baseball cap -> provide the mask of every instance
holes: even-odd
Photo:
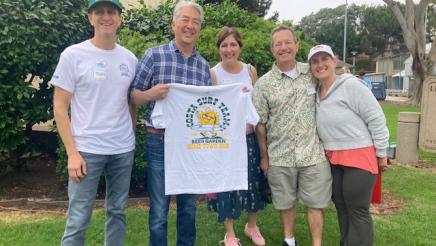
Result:
[[[311,48],[308,55],[308,61],[310,61],[311,57],[316,54],[320,52],[324,52],[328,54],[332,57],[334,57],[334,54],[330,46],[323,44],[319,44],[321,45],[317,45]]]
[[[104,2],[113,4],[114,6],[118,8],[120,12],[122,11],[122,7],[119,1],[120,0],[88,0],[88,11],[92,9],[97,3],[101,3]]]

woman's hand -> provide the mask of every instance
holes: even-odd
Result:
[[[388,166],[388,162],[387,159],[389,159],[385,156],[386,157],[377,157],[378,166],[380,171],[383,171],[387,170]]]
[[[250,88],[248,86],[244,86],[242,89],[243,92],[245,93],[250,92]]]

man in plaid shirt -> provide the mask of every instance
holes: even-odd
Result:
[[[175,38],[168,44],[148,49],[141,60],[136,72],[136,76],[132,83],[131,99],[134,104],[138,106],[148,102],[145,119],[147,128],[147,184],[150,200],[149,224],[150,236],[149,246],[163,246],[167,246],[167,219],[169,207],[170,197],[165,195],[164,179],[164,130],[154,128],[150,118],[156,100],[161,100],[167,95],[170,83],[176,83],[202,86],[211,84],[211,80],[208,62],[195,50],[195,44],[199,36],[203,19],[203,10],[201,6],[193,2],[181,1],[174,7],[173,20],[171,25]],[[177,245],[187,245],[194,246],[196,237],[195,220],[196,207],[195,202],[195,195],[191,194],[176,195],[177,203]]]

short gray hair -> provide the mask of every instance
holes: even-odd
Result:
[[[190,7],[196,9],[200,15],[200,18],[202,25],[204,21],[204,11],[202,7],[198,4],[194,2],[190,1],[186,1],[182,0],[183,1],[179,1],[175,6],[173,12],[173,21],[174,21],[179,17],[180,13],[180,9],[184,7]]]
[[[296,37],[295,33],[293,29],[287,26],[281,25],[280,25],[276,27],[272,30],[271,35],[271,47],[273,47],[273,37],[277,32],[282,31],[289,31],[291,32],[293,37],[293,41],[296,43],[298,43],[298,41]]]

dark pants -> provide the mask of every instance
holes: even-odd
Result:
[[[376,175],[361,169],[336,165],[331,166],[333,181],[332,194],[332,198],[337,210],[340,232],[341,235],[340,240],[340,246],[371,246],[373,243],[373,228],[372,219],[369,211],[370,201],[376,178]]]

